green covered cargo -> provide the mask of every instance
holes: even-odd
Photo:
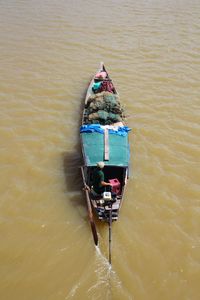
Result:
[[[115,134],[109,134],[108,142],[109,146],[109,160],[105,161],[104,158],[104,134],[96,132],[90,133],[81,133],[83,152],[86,167],[87,166],[96,166],[96,163],[100,161],[104,161],[106,166],[113,166],[128,167],[129,163],[129,158],[130,154],[129,150],[128,135],[122,136]]]

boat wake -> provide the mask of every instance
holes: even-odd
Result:
[[[79,297],[83,296],[83,289],[85,293],[84,297],[87,299],[115,299],[117,294],[118,299],[123,299],[132,300],[133,298],[124,288],[122,283],[117,274],[113,269],[108,260],[97,245],[95,247],[94,264],[88,264],[88,269],[81,275],[79,279],[74,285],[68,293],[65,298],[67,300],[74,298],[75,299],[79,299]],[[86,282],[90,282],[90,286],[87,286]]]
[[[96,267],[95,271],[96,277],[96,281],[87,291],[88,296],[92,298],[93,295],[95,295],[95,299],[115,299],[117,294],[120,300],[121,299],[125,299],[129,300],[130,299],[134,299],[127,292],[124,288],[122,283],[117,274],[113,269],[108,260],[102,253],[99,247],[97,245],[96,248],[96,259],[95,263]]]
[[[97,259],[101,262],[101,264],[105,267],[110,271],[112,270],[112,265],[110,265],[108,260],[102,253],[99,247],[100,246],[95,246],[96,250],[96,255]]]
[[[106,286],[111,288],[111,286],[115,286],[115,288],[120,288],[121,286],[121,281],[117,278],[117,274],[116,273],[112,268],[108,260],[102,253],[99,247],[97,246],[95,246],[96,250],[96,268],[95,272],[97,277],[97,281],[96,284],[91,287],[88,291],[89,292],[93,290],[94,289],[100,288],[100,286]]]

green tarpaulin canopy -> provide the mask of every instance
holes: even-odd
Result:
[[[104,161],[104,141],[104,134],[96,132],[91,132],[93,133],[81,133],[82,144],[83,148],[83,152],[85,163],[88,166],[96,166],[96,162],[103,161],[105,162],[105,165],[112,166],[116,166],[127,167],[129,163],[129,157],[130,155],[128,139],[128,133],[126,136],[122,136],[115,134],[109,134],[108,142],[109,146],[109,159],[108,161]]]

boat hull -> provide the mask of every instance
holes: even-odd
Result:
[[[112,221],[117,221],[123,201],[125,189],[128,178],[129,161],[130,155],[129,151],[128,132],[130,130],[126,125],[123,116],[123,111],[119,99],[119,95],[103,63],[101,63],[100,68],[94,76],[91,81],[88,88],[85,99],[81,128],[80,132],[83,158],[82,177],[89,201],[99,220],[105,221],[109,222],[110,215],[112,217]],[[107,199],[105,193],[100,194],[96,194],[93,189],[93,174],[98,161],[104,161],[105,166],[103,170],[104,171],[105,181],[110,182],[113,186],[112,191]],[[102,110],[95,111],[95,117],[100,119],[91,119],[90,117],[94,112],[91,113],[91,108],[101,99],[100,105],[105,105],[107,110],[103,110],[103,115],[114,117],[117,115],[119,120],[102,118]],[[96,92],[94,89],[95,83],[98,82],[97,74],[104,74],[105,78],[100,80],[101,85],[105,82],[103,88],[107,88],[110,90],[101,90]],[[110,104],[111,110],[110,112],[107,108]],[[113,114],[113,112],[119,112],[120,114]],[[109,121],[112,124],[105,124]],[[113,110],[113,106],[117,110]]]

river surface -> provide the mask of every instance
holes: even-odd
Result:
[[[0,196],[0,300],[83,300],[198,300],[200,292],[200,80],[200,0],[108,0],[103,2],[90,0],[33,0],[0,0]],[[82,104],[89,81],[98,68],[102,60],[105,64],[117,88],[127,114],[127,122],[130,128],[131,172],[119,220],[113,224],[112,237],[112,269],[108,263],[108,225],[98,223],[99,247],[95,248],[88,222],[85,198],[83,193],[80,169],[82,162],[80,150],[79,127]]]

